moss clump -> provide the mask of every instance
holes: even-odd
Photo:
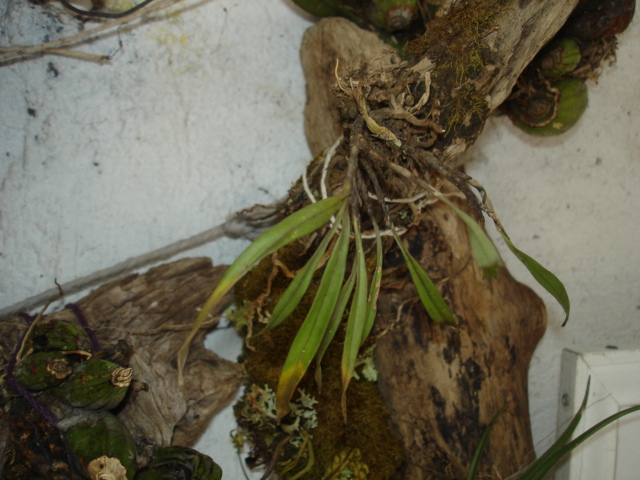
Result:
[[[476,131],[475,124],[483,122],[488,114],[488,107],[484,98],[487,92],[478,92],[472,82],[482,72],[490,59],[490,50],[484,42],[484,38],[495,29],[495,25],[508,8],[509,0],[472,0],[452,7],[448,14],[429,23],[425,33],[407,45],[404,49],[417,60],[427,57],[436,65],[431,77],[435,85],[452,87],[446,91],[442,90],[435,92],[442,107],[440,119],[445,128],[445,137]]]

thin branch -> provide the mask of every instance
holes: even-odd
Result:
[[[0,64],[11,60],[49,53],[88,60],[102,62],[110,59],[108,56],[96,55],[79,52],[73,52],[72,48],[97,36],[103,32],[110,30],[149,14],[167,8],[180,0],[158,0],[157,3],[152,4],[138,10],[124,17],[103,24],[96,27],[65,38],[52,41],[39,45],[33,45],[29,46],[23,45],[0,47]]]
[[[278,219],[273,207],[269,208],[261,207],[235,216],[226,222],[188,238],[175,242],[146,254],[131,258],[104,269],[99,270],[61,285],[65,295],[73,294],[115,278],[131,273],[139,269],[173,257],[181,253],[215,241],[223,237],[255,239],[258,235],[274,224]],[[59,288],[52,288],[0,310],[0,317],[10,316],[19,312],[29,311],[54,299],[59,295]]]

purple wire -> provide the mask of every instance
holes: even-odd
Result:
[[[61,435],[57,420],[54,416],[42,403],[38,402],[34,396],[22,385],[15,379],[14,374],[15,367],[17,363],[17,358],[20,353],[23,344],[29,332],[29,328],[27,328],[18,345],[14,354],[10,356],[8,363],[7,362],[6,377],[7,383],[36,411]],[[31,324],[37,320],[37,316],[32,316],[27,313],[22,312],[17,314]],[[70,469],[73,464],[70,452],[67,450],[66,455]]]
[[[83,312],[78,305],[72,303],[66,304],[65,308],[72,310],[87,334],[91,343],[93,349],[95,354],[101,350],[99,342],[94,330],[90,326],[86,317]]]

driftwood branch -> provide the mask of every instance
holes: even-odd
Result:
[[[232,301],[229,294],[195,339],[186,365],[184,387],[179,387],[175,359],[177,350],[190,330],[193,320],[213,287],[225,271],[225,267],[212,267],[210,259],[186,259],[156,267],[145,274],[128,276],[104,285],[79,301],[77,305],[96,334],[102,346],[114,345],[120,340],[126,340],[134,349],[129,363],[133,370],[133,382],[123,408],[119,409],[117,416],[132,434],[138,447],[139,462],[145,463],[155,449],[173,444],[190,446],[195,443],[214,415],[231,401],[241,382],[241,369],[239,365],[221,358],[203,346],[204,334],[218,325],[216,316]],[[27,326],[27,321],[19,316],[0,319],[0,349],[5,355],[4,361],[14,351]],[[46,316],[46,320],[60,319],[78,322],[74,310],[66,309]],[[0,418],[0,431],[3,423],[9,420]]]
[[[379,388],[391,410],[391,422],[402,439],[408,452],[403,479],[464,479],[472,455],[485,428],[500,408],[506,407],[492,434],[485,452],[481,478],[505,478],[524,467],[535,458],[529,425],[527,373],[532,354],[545,329],[546,315],[543,303],[529,288],[515,281],[504,268],[500,271],[497,279],[484,279],[473,258],[464,224],[445,204],[433,205],[425,221],[405,236],[405,243],[434,280],[438,281],[448,301],[461,320],[461,328],[436,324],[427,317],[403,265],[391,267],[379,301],[379,322],[385,333],[379,338],[376,351],[376,364],[380,372]],[[387,257],[387,264],[398,264],[399,258]]]
[[[462,320],[460,329],[434,324],[425,313],[398,252],[390,251],[385,260],[387,282],[383,284],[377,319],[379,338],[376,356],[380,390],[391,411],[392,428],[402,439],[407,453],[402,479],[464,479],[472,454],[486,426],[503,405],[505,412],[495,428],[481,469],[483,478],[505,478],[527,465],[534,457],[528,414],[527,374],[530,358],[545,329],[546,317],[543,304],[530,289],[514,281],[506,270],[500,270],[498,279],[484,279],[473,259],[463,222],[444,204],[432,201],[414,202],[410,211],[393,207],[405,199],[428,198],[425,182],[444,193],[463,195],[468,200],[458,206],[480,219],[484,201],[476,183],[454,169],[457,157],[471,145],[482,131],[486,117],[506,99],[523,69],[562,26],[576,4],[577,0],[499,1],[470,0],[456,3],[450,14],[429,24],[424,38],[409,47],[415,58],[404,63],[371,32],[365,32],[343,19],[326,19],[305,34],[301,55],[306,74],[308,98],[305,127],[311,150],[317,155],[344,136],[332,166],[342,174],[326,175],[330,191],[339,191],[348,160],[355,146],[362,169],[358,191],[363,223],[373,214],[378,224],[387,222],[408,227],[404,242],[435,281],[447,301]],[[365,214],[365,207],[372,197],[387,197],[388,216],[374,204]],[[474,68],[451,68],[460,61],[480,61]],[[320,181],[316,166],[309,170],[310,185]],[[463,49],[476,50],[478,57],[463,56]],[[369,181],[374,171],[379,183]]]

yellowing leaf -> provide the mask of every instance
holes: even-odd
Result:
[[[306,317],[296,335],[290,348],[280,376],[276,396],[276,407],[278,420],[290,411],[289,402],[298,384],[305,373],[311,361],[318,351],[334,311],[345,275],[346,263],[349,247],[349,239],[348,216],[345,216],[342,223],[343,227],[335,247],[326,266],[314,300]]]

